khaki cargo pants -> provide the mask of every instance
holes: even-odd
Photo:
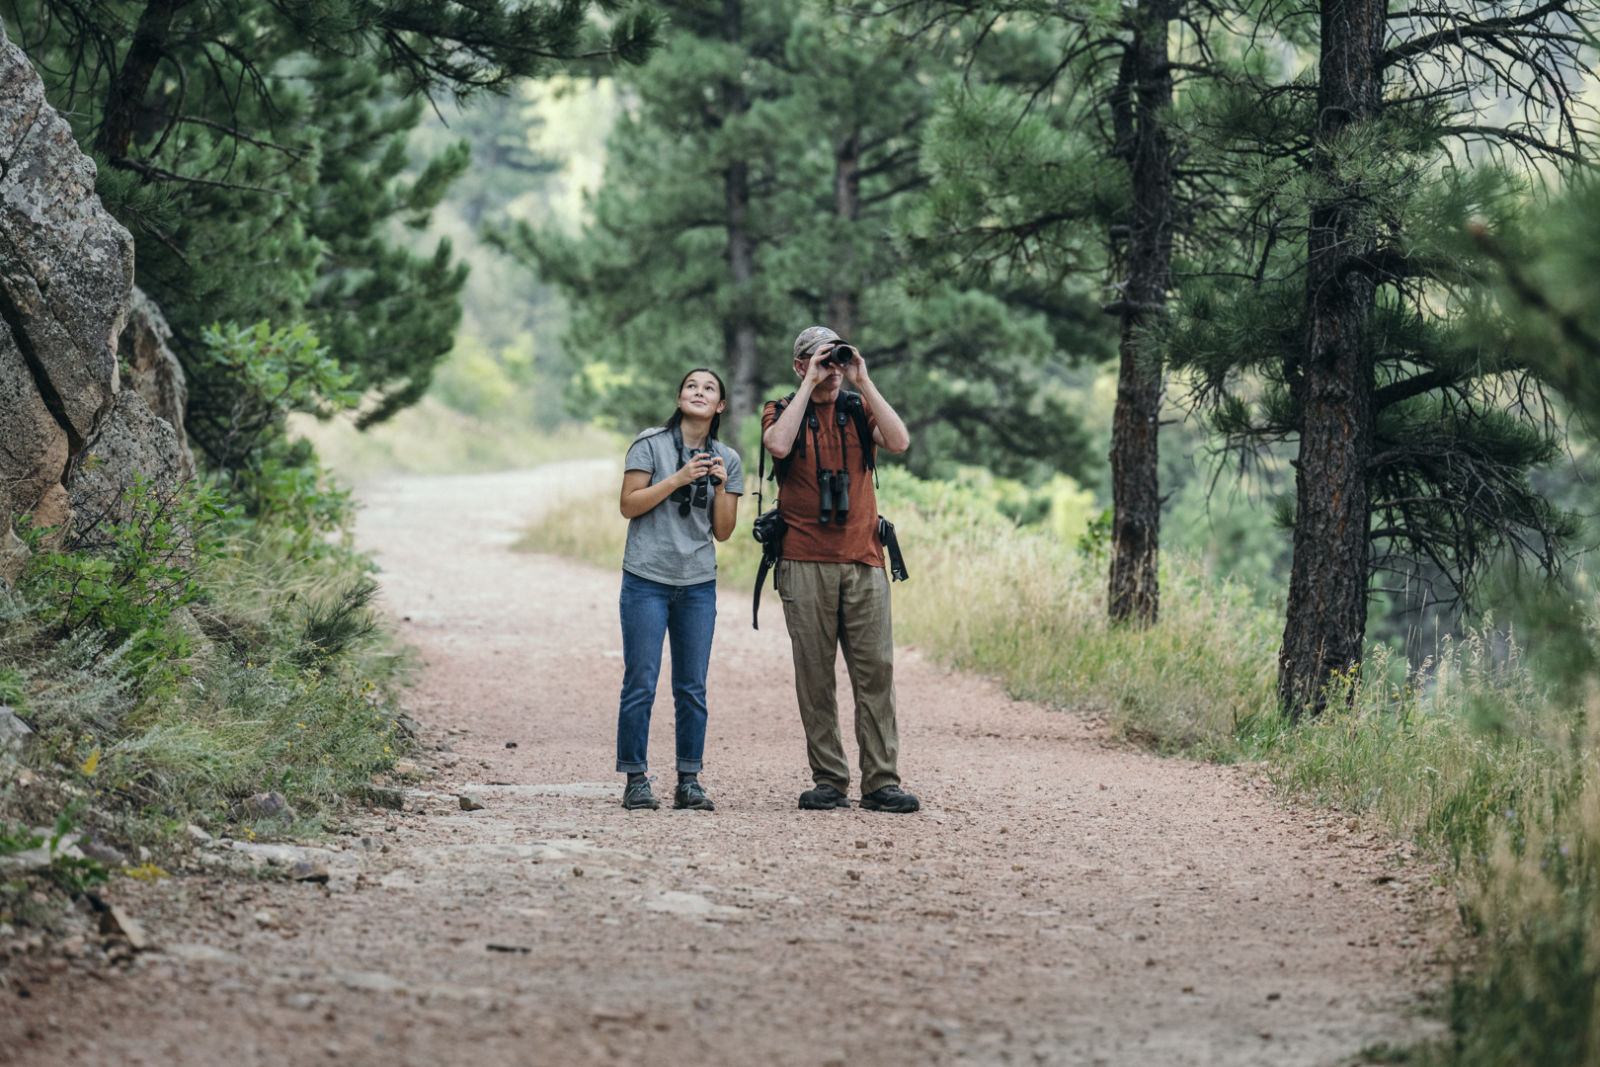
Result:
[[[854,698],[862,794],[901,782],[897,770],[898,748],[893,670],[893,644],[888,575],[885,568],[856,563],[825,563],[784,560],[779,563],[777,581],[793,652],[796,692],[814,782],[846,793],[851,775],[840,736],[835,677],[836,652],[842,648]]]

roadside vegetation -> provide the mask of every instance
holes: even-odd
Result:
[[[1280,714],[1273,666],[1282,631],[1275,612],[1249,585],[1221,577],[1177,551],[1162,554],[1162,621],[1146,629],[1107,622],[1103,524],[1058,528],[1050,495],[975,473],[963,481],[925,481],[888,467],[881,472],[880,507],[896,524],[912,578],[894,589],[897,638],[956,668],[994,675],[1014,696],[1104,717],[1114,734],[1162,753],[1227,762],[1259,762],[1287,801],[1340,809],[1421,846],[1424,859],[1450,874],[1474,963],[1453,986],[1444,1005],[1452,1036],[1441,1046],[1388,1052],[1411,1062],[1447,1064],[1588,1063],[1600,1055],[1600,790],[1600,702],[1585,667],[1594,661],[1590,643],[1565,625],[1575,605],[1555,599],[1528,614],[1528,636],[1556,662],[1530,662],[1517,627],[1492,625],[1441,641],[1434,655],[1412,668],[1386,646],[1373,645],[1361,674],[1334,681],[1330,702],[1342,710],[1292,725]],[[518,546],[617,568],[626,531],[609,494],[552,507]],[[749,597],[759,555],[747,528],[754,507],[744,507],[739,529],[719,550],[720,582],[742,599]],[[769,619],[782,611],[769,586],[762,605]],[[1018,524],[1019,501],[1036,520]]]
[[[33,554],[16,586],[0,591],[0,703],[28,730],[0,758],[0,924],[49,912],[32,906],[35,887],[4,864],[3,858],[45,846],[54,860],[46,875],[68,892],[126,869],[149,874],[191,823],[220,836],[312,832],[396,761],[413,732],[397,701],[409,667],[404,654],[371,605],[377,590],[370,561],[351,546],[352,501],[306,447],[283,434],[286,411],[346,405],[345,381],[309,332],[262,328],[213,330],[212,353],[237,364],[242,416],[265,415],[241,440],[236,468],[206,471],[179,487],[138,483],[127,493],[127,517],[80,516],[66,531],[20,527]],[[87,834],[101,859],[69,855],[68,834]]]

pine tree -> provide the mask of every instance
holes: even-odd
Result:
[[[1572,524],[1531,487],[1527,472],[1556,454],[1537,388],[1514,351],[1484,328],[1484,261],[1461,241],[1461,225],[1471,213],[1499,219],[1516,212],[1522,195],[1517,176],[1502,167],[1471,163],[1501,149],[1545,160],[1579,159],[1579,108],[1570,91],[1582,66],[1582,21],[1595,13],[1589,0],[1532,4],[1431,3],[1391,15],[1382,0],[1323,0],[1316,20],[1293,12],[1259,28],[1287,40],[1315,42],[1319,59],[1314,75],[1240,77],[1219,117],[1220,145],[1251,176],[1236,226],[1253,267],[1244,278],[1185,291],[1185,321],[1174,339],[1174,351],[1207,382],[1216,427],[1242,448],[1291,441],[1295,449],[1294,552],[1279,679],[1283,707],[1292,716],[1326,707],[1330,678],[1356,672],[1362,659],[1371,575],[1379,572],[1444,586],[1446,597],[1469,597],[1483,567],[1502,554],[1523,554],[1552,569]],[[1510,105],[1522,111],[1515,122],[1492,117]]]
[[[1160,522],[1159,431],[1163,389],[1162,359],[1143,344],[1147,322],[1164,314],[1171,275],[1176,210],[1175,201],[1175,148],[1166,124],[1173,99],[1173,77],[1168,43],[1172,22],[1182,8],[1179,0],[1140,0],[1126,16],[1130,37],[1123,51],[1112,101],[1116,137],[1112,154],[1128,161],[1130,190],[1122,285],[1117,302],[1121,321],[1118,382],[1110,456],[1113,492],[1108,611],[1112,621],[1156,622],[1159,609],[1158,551]]]
[[[1538,218],[1520,227],[1493,226],[1487,218],[1474,217],[1466,225],[1472,244],[1491,260],[1499,305],[1509,313],[1508,340],[1520,357],[1563,395],[1580,417],[1580,425],[1592,437],[1600,423],[1600,300],[1595,299],[1596,278],[1600,278],[1600,182],[1593,174],[1579,174],[1568,189],[1544,204]]]
[[[928,250],[966,268],[1030,278],[1032,286],[1057,289],[1055,299],[1084,302],[1091,284],[1103,281],[1112,294],[1099,308],[1118,318],[1118,384],[1110,453],[1113,512],[1107,605],[1111,620],[1153,624],[1159,613],[1158,565],[1160,520],[1159,435],[1164,388],[1161,331],[1177,253],[1194,265],[1205,258],[1205,203],[1216,197],[1215,180],[1179,134],[1195,85],[1177,91],[1176,70],[1202,86],[1222,73],[1206,39],[1219,10],[1212,5],[1166,0],[1061,7],[1002,1],[976,5],[936,2],[925,6],[941,20],[955,20],[967,30],[973,90],[954,97],[929,139],[929,154],[944,166],[919,227]]]
[[[721,371],[730,388],[728,426],[754,411],[760,390],[774,379],[757,354],[783,331],[788,301],[772,266],[784,211],[778,201],[795,183],[782,161],[803,158],[795,132],[773,118],[771,108],[788,94],[789,75],[780,63],[795,6],[720,1],[669,6],[673,30],[662,52],[646,67],[617,73],[624,93],[638,102],[616,122],[609,144],[606,180],[592,200],[593,222],[577,237],[524,224],[503,239],[508,250],[537,266],[542,276],[567,294],[573,310],[567,347],[583,371],[574,381],[571,402],[579,414],[615,417],[625,425],[659,422],[671,409],[670,388],[689,367],[710,366]]]
[[[905,417],[916,441],[908,462],[919,472],[949,471],[958,463],[989,463],[1010,474],[1048,466],[1080,473],[1088,457],[1082,433],[1046,366],[1060,351],[1052,326],[1070,332],[1049,306],[1020,307],[1001,291],[924,276],[909,269],[911,251],[894,241],[895,215],[926,186],[918,149],[920,127],[932,110],[932,80],[950,71],[937,54],[848,19],[823,20],[795,4],[745,4],[738,44],[729,42],[720,9],[672,14],[676,34],[660,58],[621,77],[639,102],[613,134],[606,181],[593,200],[594,223],[576,240],[526,227],[511,243],[568,293],[574,309],[569,351],[582,367],[573,396],[576,409],[638,425],[663,418],[664,386],[695,365],[729,370],[731,423],[756,411],[759,397],[785,393],[795,384],[788,353],[795,333],[814,322],[831,324],[866,353],[874,379]]]

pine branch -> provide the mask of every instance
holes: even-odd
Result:
[[[1428,54],[1440,48],[1459,44],[1468,39],[1495,40],[1510,35],[1533,40],[1556,41],[1579,45],[1587,43],[1584,38],[1572,35],[1525,29],[1554,14],[1566,14],[1574,0],[1549,0],[1544,4],[1520,15],[1467,23],[1439,30],[1385,51],[1378,65],[1381,71],[1400,62]]]
[[[1379,411],[1405,400],[1443,388],[1459,380],[1460,375],[1453,370],[1435,369],[1375,390],[1373,398],[1374,409]],[[1392,461],[1393,453],[1386,453],[1372,459],[1369,463],[1369,471]]]
[[[311,153],[307,147],[286,145],[255,138],[234,127],[198,116],[180,114],[175,117],[175,122],[202,126],[222,132],[233,139],[259,147],[284,153],[296,159],[304,159]]]
[[[134,171],[149,180],[173,181],[228,190],[260,193],[277,197],[286,197],[291,194],[281,190],[184,175],[159,167],[142,160],[131,158],[115,158],[108,161],[116,168]]]
[[[1447,135],[1462,137],[1477,136],[1489,140],[1500,139],[1549,157],[1553,157],[1580,164],[1588,162],[1588,157],[1582,153],[1556,145],[1536,136],[1509,128],[1477,125],[1454,125],[1443,127],[1441,132]]]

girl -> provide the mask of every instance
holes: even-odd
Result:
[[[670,636],[678,779],[673,807],[710,811],[715,807],[699,782],[706,726],[705,683],[716,613],[716,563],[713,539],[724,542],[733,531],[743,475],[738,454],[715,438],[726,402],[723,382],[715,372],[700,367],[687,373],[678,390],[677,409],[664,425],[640,432],[627,453],[620,502],[621,514],[629,520],[620,603],[625,672],[619,708],[617,770],[628,775],[621,806],[631,809],[660,807],[647,778],[646,748],[664,636]]]

